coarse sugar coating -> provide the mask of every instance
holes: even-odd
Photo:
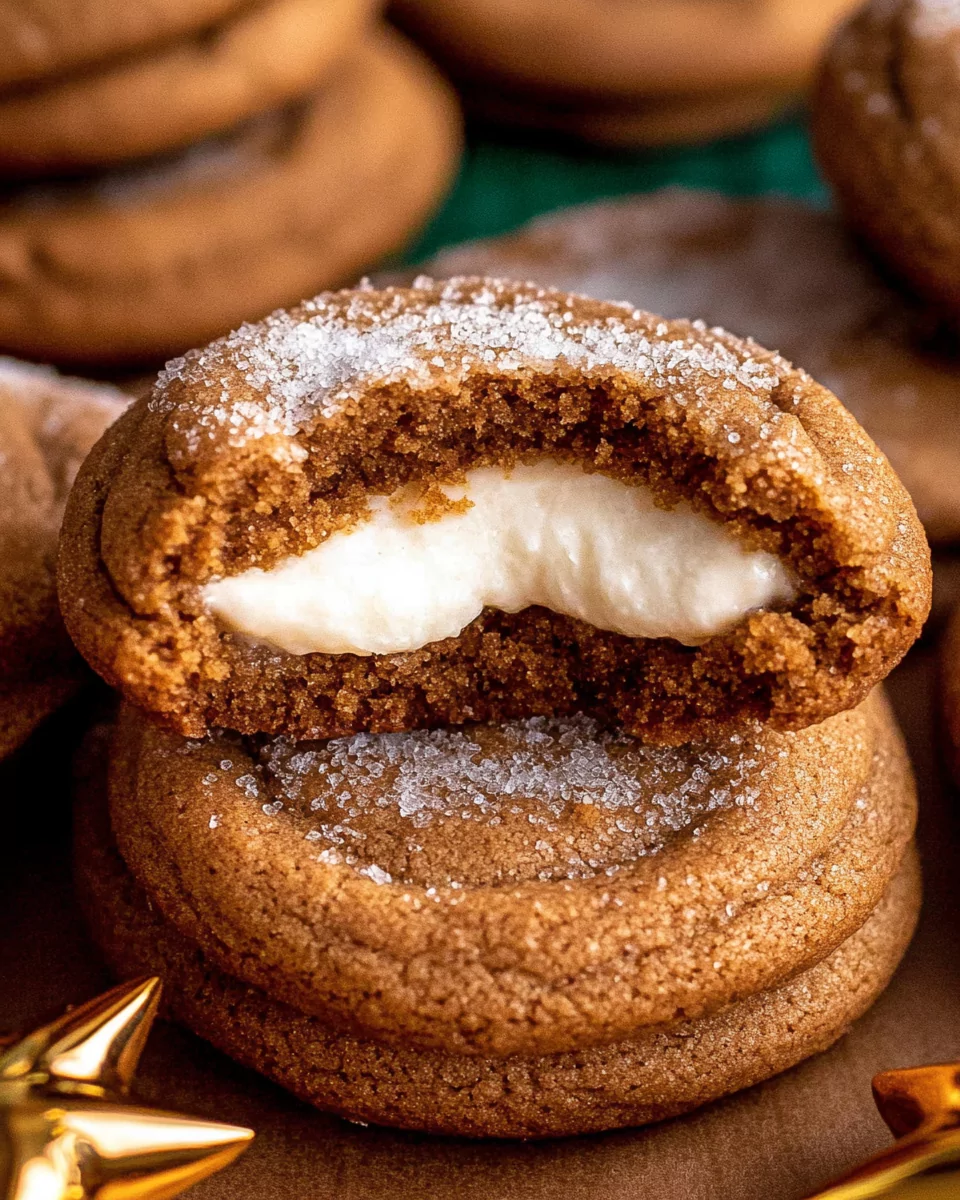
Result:
[[[733,734],[681,749],[640,744],[585,717],[535,718],[500,726],[356,736],[323,744],[219,734],[193,741],[164,732],[131,707],[123,708],[112,744],[109,793],[113,833],[129,869],[167,920],[226,971],[349,1034],[466,1055],[553,1053],[616,1041],[652,1024],[709,1013],[744,995],[768,989],[827,955],[867,919],[900,861],[913,830],[916,803],[909,766],[886,702],[877,694],[860,707],[797,733]]]
[[[111,387],[63,377],[51,370],[0,358],[0,605],[0,757],[15,749],[41,720],[75,690],[82,678],[82,665],[64,630],[57,603],[55,583],[56,546],[66,498],[82,459],[95,441],[127,405],[130,399]]]
[[[856,704],[893,667],[915,638],[930,606],[929,552],[912,504],[883,456],[832,395],[777,355],[718,330],[528,285],[473,279],[423,281],[412,288],[328,293],[173,362],[86,465],[71,498],[62,546],[60,586],[65,618],[80,651],[107,680],[169,727],[194,737],[213,726],[307,738],[584,711],[648,740],[676,744],[761,721],[780,729],[799,728]],[[371,498],[457,479],[478,467],[514,468],[546,458],[646,489],[666,509],[685,503],[750,549],[775,555],[798,580],[792,603],[754,612],[695,648],[668,638],[625,637],[535,605],[515,613],[486,608],[459,633],[414,650],[387,654],[293,654],[231,632],[215,620],[202,597],[206,583],[253,568],[268,570],[361,523]]]
[[[930,313],[882,276],[850,236],[838,214],[782,197],[735,198],[717,193],[672,187],[656,192],[574,207],[540,217],[514,233],[445,249],[421,268],[437,276],[477,274],[536,279],[542,284],[635,304],[670,317],[688,314],[755,339],[799,363],[840,399],[883,451],[910,494],[931,541],[960,542],[960,423],[957,419],[960,390],[960,358],[931,326]]]
[[[890,270],[918,294],[937,305],[955,328],[960,314],[960,77],[960,8],[950,0],[870,0],[836,35],[825,58],[815,95],[813,129],[817,156],[850,224]]]
[[[909,847],[902,864],[865,924],[822,961],[772,990],[748,996],[713,1014],[639,1032],[631,1038],[603,1046],[541,1056],[481,1057],[388,1044],[343,1033],[220,970],[204,951],[167,921],[128,871],[113,842],[103,788],[104,763],[88,749],[77,806],[75,864],[78,894],[93,936],[112,969],[121,977],[156,973],[163,977],[166,1012],[218,1047],[313,1104],[354,1120],[470,1137],[545,1137],[598,1131],[664,1119],[755,1083],[829,1046],[867,1008],[887,982],[912,934],[920,899],[915,852]]]

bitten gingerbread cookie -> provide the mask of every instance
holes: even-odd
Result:
[[[736,735],[676,750],[646,747],[583,716],[298,744],[218,736],[191,743],[159,731],[131,709],[123,712],[112,749],[109,821],[99,773],[77,821],[79,882],[95,936],[117,970],[163,970],[173,1013],[217,1045],[319,1106],[361,1120],[474,1136],[552,1136],[642,1123],[678,1113],[774,1073],[831,1044],[882,989],[909,940],[918,906],[916,867],[909,848],[915,804],[909,768],[887,707],[878,695],[859,709],[797,734]]]
[[[960,185],[957,144],[960,139],[960,8],[943,0],[872,0],[837,35],[828,53],[817,90],[813,126],[818,157],[853,228],[901,279],[957,319],[960,314]]]
[[[127,405],[129,398],[109,387],[61,377],[51,371],[0,358],[0,654],[0,758],[8,754],[23,742],[36,725],[75,690],[83,676],[82,666],[62,626],[55,591],[56,545],[66,497],[80,463],[94,442]]]
[[[460,143],[459,114],[453,97],[422,57],[395,35],[378,31],[353,52],[317,93],[285,110],[262,116],[231,134],[194,147],[179,156],[78,181],[10,190],[0,208],[0,344],[26,355],[62,361],[150,361],[177,352],[323,286],[344,281],[409,239],[439,200],[457,165]]]
[[[318,90],[335,64],[353,48],[373,14],[374,0],[265,0],[230,13],[223,21],[196,34],[78,74],[0,92],[0,172],[13,176],[46,175],[85,170],[169,151],[230,128],[265,111],[286,105]]]
[[[929,536],[938,541],[960,541],[960,356],[931,340],[927,315],[887,284],[852,243],[834,215],[791,201],[772,198],[741,200],[705,192],[670,189],[657,193],[570,209],[538,219],[517,233],[444,251],[424,267],[437,275],[476,273],[535,279],[550,285],[632,303],[671,316],[691,314],[779,349],[831,389],[885,452],[910,493]]]
[[[326,294],[175,361],[86,464],[70,501],[61,554],[60,593],[70,632],[89,662],[128,697],[173,729],[194,736],[214,726],[304,738],[586,710],[649,740],[676,743],[761,720],[778,729],[800,728],[857,703],[896,663],[917,635],[930,603],[929,552],[913,506],[882,455],[832,394],[775,354],[714,329],[542,288],[474,278]]]

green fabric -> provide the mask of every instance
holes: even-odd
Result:
[[[779,124],[767,131],[697,147],[622,155],[546,147],[542,145],[471,136],[458,179],[446,203],[408,254],[407,261],[418,262],[445,245],[507,232],[545,211],[613,196],[648,191],[670,185],[712,189],[743,196],[775,192],[823,203],[827,193],[814,165],[804,124],[800,119]]]

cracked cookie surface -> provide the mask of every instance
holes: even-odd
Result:
[[[587,711],[650,741],[674,744],[763,721],[779,729],[800,728],[857,703],[893,667],[916,637],[929,608],[929,550],[911,502],[883,456],[833,395],[780,357],[719,330],[535,287],[471,279],[397,289],[329,293],[173,362],[86,465],[70,500],[61,555],[60,593],[71,634],[89,662],[128,698],[170,727],[193,737],[214,726],[300,738]],[[668,510],[684,501],[747,546],[779,557],[799,581],[793,603],[748,613],[731,628],[694,647],[666,638],[624,637],[535,605],[515,614],[486,608],[458,634],[401,654],[294,654],[228,631],[208,610],[202,590],[212,579],[274,566],[358,525],[372,497],[443,482],[480,466],[506,469],[547,457],[645,488]]]

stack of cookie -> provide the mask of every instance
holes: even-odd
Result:
[[[761,125],[794,103],[807,85],[824,42],[834,24],[855,5],[855,0],[763,0],[759,3],[732,4],[725,0],[647,0],[643,3],[597,3],[593,0],[393,0],[392,12],[399,24],[424,44],[457,80],[471,109],[481,117],[507,125],[551,131],[612,147],[641,146],[704,140]]]
[[[354,1119],[447,1133],[527,1137],[605,1129],[665,1118],[762,1079],[830,1045],[884,988],[911,935],[919,901],[911,769],[879,684],[916,638],[930,604],[929,550],[912,504],[884,457],[832,394],[775,354],[714,329],[542,288],[481,279],[422,280],[410,288],[328,293],[177,360],[96,446],[71,493],[61,542],[59,588],[66,624],[82,654],[125,698],[108,746],[89,760],[77,818],[77,879],[94,936],[118,973],[160,972],[171,1013],[202,1036],[316,1105]]]
[[[161,360],[315,289],[346,281],[412,236],[439,201],[454,172],[460,144],[456,102],[427,61],[376,19],[376,0],[161,0],[129,14],[114,0],[85,0],[81,7],[9,3],[0,14],[0,177],[5,178],[0,216],[0,347],[35,358],[103,363]]]

